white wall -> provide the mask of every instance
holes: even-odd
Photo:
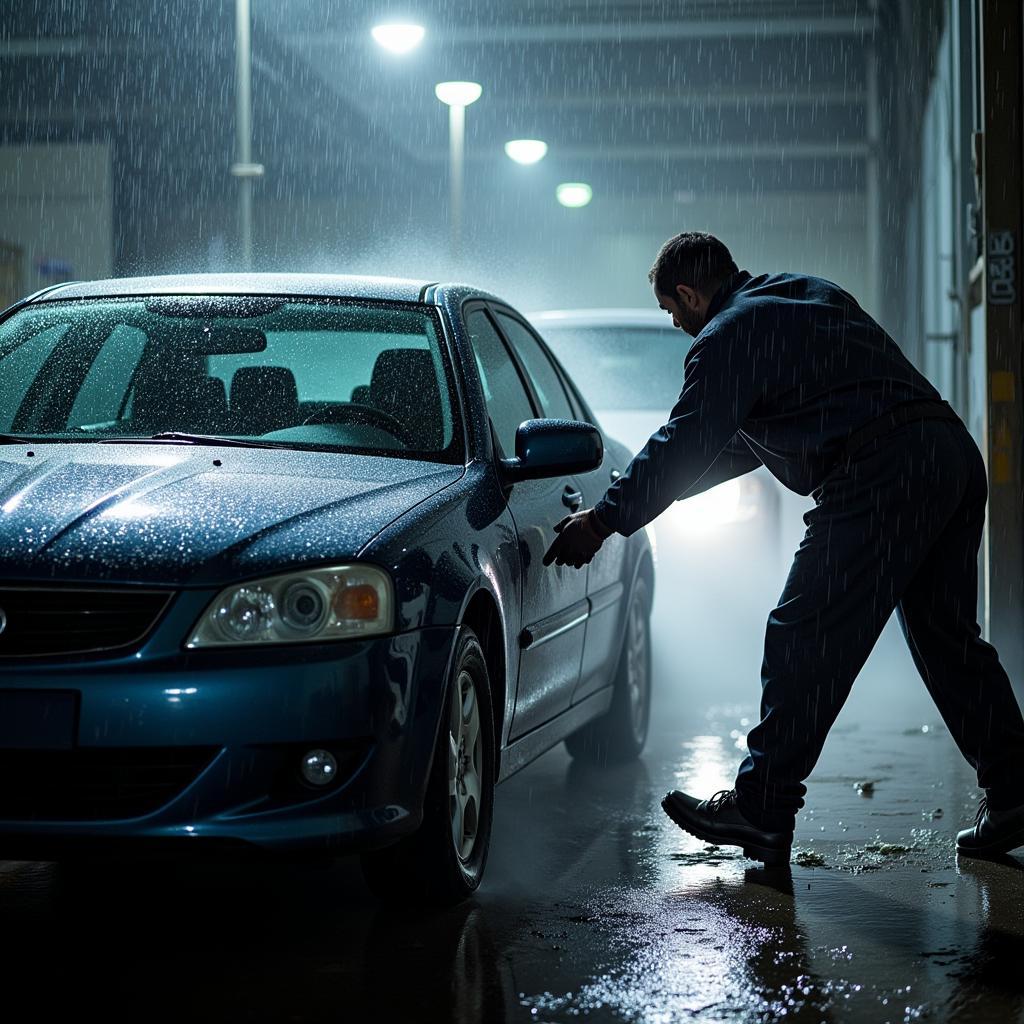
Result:
[[[112,194],[110,148],[106,145],[60,145],[0,146],[0,240],[24,249],[23,285],[26,293],[63,279],[81,279],[110,276],[113,267]],[[45,261],[59,261],[69,266],[68,274],[39,272],[39,265]]]

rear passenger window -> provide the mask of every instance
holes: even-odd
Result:
[[[515,451],[515,436],[518,426],[535,415],[518,371],[504,343],[486,313],[481,309],[468,314],[466,322],[476,359],[489,415],[505,455],[512,456]]]
[[[567,419],[576,419],[573,410],[555,368],[535,337],[520,321],[498,312],[499,323],[521,358],[542,406],[544,417]]]

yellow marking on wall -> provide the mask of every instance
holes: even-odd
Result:
[[[996,371],[991,374],[990,388],[991,392],[991,401],[1011,403],[1015,401],[1015,374],[1010,371]]]

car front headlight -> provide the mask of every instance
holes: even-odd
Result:
[[[332,641],[389,633],[393,627],[393,588],[389,576],[381,569],[366,565],[345,565],[279,575],[234,585],[224,589],[208,607],[200,619],[187,644],[191,648]]]
[[[757,514],[758,506],[756,490],[744,487],[740,479],[733,479],[689,498],[685,498],[672,508],[671,517],[674,526],[685,533],[704,533],[732,523],[749,520]]]

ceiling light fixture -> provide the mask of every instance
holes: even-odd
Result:
[[[504,149],[507,156],[515,162],[522,165],[532,165],[543,159],[549,150],[545,142],[535,139],[517,139],[505,142]]]
[[[568,208],[579,208],[584,207],[590,203],[593,194],[591,186],[585,183],[575,182],[559,184],[556,188],[556,198],[561,205]]]
[[[422,26],[414,24],[384,24],[372,27],[371,34],[374,40],[383,48],[393,53],[401,55],[405,54],[416,48],[422,41],[426,31]]]
[[[459,107],[466,107],[479,99],[482,93],[482,86],[476,83],[465,81],[449,81],[438,83],[435,87],[435,94],[440,101],[448,106]]]

